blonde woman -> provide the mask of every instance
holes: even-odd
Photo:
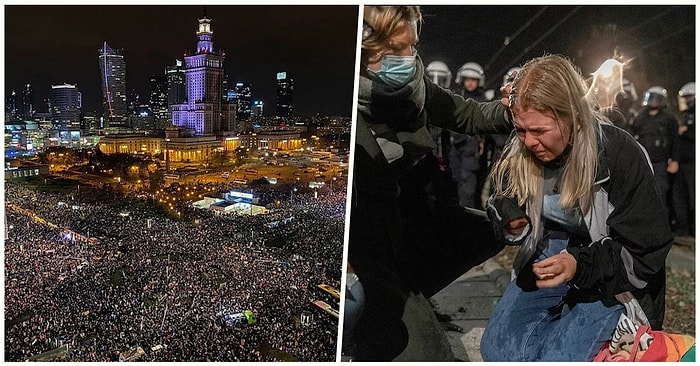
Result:
[[[481,351],[485,361],[591,361],[606,340],[610,339],[623,307],[614,296],[630,290],[640,302],[654,329],[661,329],[664,315],[665,261],[672,239],[663,204],[656,191],[651,165],[645,150],[626,132],[614,126],[598,112],[595,102],[587,93],[588,88],[578,69],[566,57],[547,55],[527,62],[514,81],[510,93],[510,107],[514,117],[515,132],[492,173],[496,190],[490,199],[487,210],[495,225],[497,237],[506,243],[520,245],[514,264],[515,280],[511,282],[497,306],[487,326],[481,342]]]

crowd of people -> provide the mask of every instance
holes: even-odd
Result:
[[[39,193],[21,184],[6,182],[7,238],[5,244],[6,271],[5,280],[6,361],[21,361],[68,344],[67,359],[78,361],[112,361],[139,348],[144,350],[141,361],[272,361],[290,357],[302,361],[335,361],[338,319],[315,308],[311,301],[321,299],[332,304],[334,299],[316,287],[321,283],[340,288],[345,202],[344,191],[315,196],[310,192],[282,201],[282,192],[272,193],[271,200],[278,194],[281,202],[266,215],[216,214],[210,210],[186,210],[182,220],[176,220],[132,199],[93,203],[77,202],[68,195]],[[217,320],[217,314],[249,310],[255,314],[257,322],[247,326],[227,327]],[[301,325],[298,316],[305,311],[314,315],[310,325]],[[267,238],[285,238],[270,246]]]

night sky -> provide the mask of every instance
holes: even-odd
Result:
[[[658,85],[668,88],[670,103],[676,103],[674,96],[682,85],[695,79],[695,33],[696,27],[695,18],[696,10],[694,6],[583,6],[574,11],[578,7],[561,5],[547,6],[527,5],[511,6],[499,5],[495,6],[422,6],[424,21],[421,32],[418,50],[425,64],[435,60],[441,60],[449,66],[453,74],[466,62],[475,61],[485,67],[491,63],[485,71],[488,89],[498,87],[502,81],[502,77],[509,67],[523,64],[527,60],[548,53],[558,53],[570,57],[584,73],[590,75],[606,59],[612,57],[615,47],[625,56],[632,59],[625,71],[625,76],[636,84],[637,92],[640,98],[648,87]],[[499,52],[507,36],[513,38],[508,46]],[[534,18],[537,13],[544,9],[538,18]]]
[[[196,48],[197,19],[203,16],[204,6],[167,5],[163,6],[65,6],[5,6],[5,94],[20,90],[23,83],[31,83],[35,94],[35,110],[46,111],[41,101],[47,98],[52,84],[74,83],[83,94],[83,110],[102,113],[98,52],[105,40],[112,48],[123,49],[127,70],[127,94],[134,90],[141,95],[141,102],[148,102],[148,79],[150,75],[163,73],[166,65],[173,65],[176,59],[183,60],[183,53]],[[352,106],[358,6],[297,6],[206,6],[206,14],[212,21],[214,48],[226,52],[224,71],[232,83],[239,81],[252,83],[252,98],[266,103],[265,115],[272,115],[275,109],[276,73],[280,71],[291,73],[295,80],[294,115],[309,116],[314,114],[351,116]]]
[[[616,50],[631,60],[624,75],[635,83],[640,97],[649,86],[658,85],[666,87],[672,97],[682,85],[695,79],[695,13],[695,6],[613,6],[593,5],[580,7],[559,5],[463,5],[459,6],[422,6],[424,18],[418,49],[426,65],[435,59],[446,62],[454,74],[464,62],[475,61],[486,67],[487,88],[498,87],[507,68],[547,53],[559,53],[568,56],[586,73],[591,73]],[[84,110],[102,111],[97,51],[105,40],[114,48],[123,48],[127,67],[127,90],[135,90],[146,97],[148,75],[162,72],[185,52],[195,48],[197,20],[203,13],[203,6],[5,6],[5,93],[20,89],[23,83],[30,82],[34,88],[37,102],[47,97],[51,84],[75,83],[83,93]],[[207,15],[212,19],[215,48],[226,51],[225,71],[232,82],[241,81],[253,84],[253,98],[266,102],[266,116],[274,112],[276,72],[287,71],[295,75],[295,115],[330,114],[351,115],[358,6],[206,6]],[[508,46],[503,47],[504,39],[510,36],[512,40]]]

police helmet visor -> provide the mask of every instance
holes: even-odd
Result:
[[[652,93],[646,92],[645,95],[643,102],[643,105],[646,106],[653,108],[657,108],[662,106],[665,102],[664,101],[664,97],[661,95],[656,93]]]

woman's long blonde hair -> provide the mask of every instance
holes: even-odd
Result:
[[[561,195],[560,204],[563,209],[573,208],[577,203],[585,214],[590,207],[598,164],[598,140],[601,133],[596,103],[587,93],[588,87],[579,70],[565,57],[558,55],[547,55],[530,60],[524,65],[513,82],[510,98],[510,106],[517,120],[518,111],[534,110],[550,116],[559,121],[561,129],[571,131],[569,142],[571,148],[570,153],[564,164],[560,189]],[[502,157],[497,163],[491,173],[497,193],[515,198],[521,206],[530,198],[536,195],[541,188],[539,182],[542,167],[540,162],[525,146],[514,133],[505,148]]]

